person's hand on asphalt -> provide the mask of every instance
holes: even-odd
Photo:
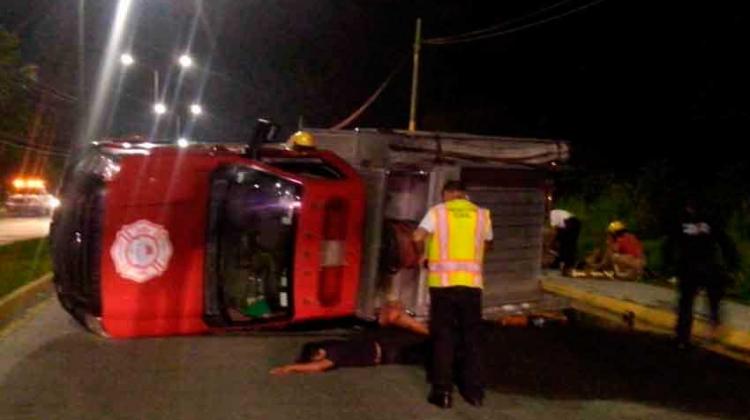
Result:
[[[276,376],[280,376],[287,375],[293,372],[289,368],[289,366],[280,366],[274,368],[270,370],[270,374]]]

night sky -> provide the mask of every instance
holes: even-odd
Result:
[[[750,134],[750,70],[746,54],[750,28],[747,12],[730,2],[660,2],[637,0],[606,0],[578,12],[528,29],[479,41],[452,45],[424,45],[422,51],[418,125],[420,129],[571,140],[576,158],[605,165],[625,165],[667,157],[695,162],[742,158],[736,153]],[[408,120],[411,56],[415,19],[422,17],[424,39],[449,36],[511,21],[507,29],[537,22],[588,4],[591,0],[437,1],[384,0],[380,1],[244,1],[222,0],[204,1],[202,9],[192,0],[138,0],[127,32],[132,38],[131,50],[141,64],[123,79],[118,101],[111,101],[109,134],[147,132],[151,126],[152,76],[146,67],[158,68],[174,89],[178,75],[171,63],[187,46],[201,67],[185,75],[178,95],[171,89],[168,96],[181,105],[199,96],[208,113],[198,124],[194,135],[211,141],[242,141],[251,130],[256,117],[270,117],[292,131],[302,115],[307,126],[330,127],[357,109],[394,70],[399,69],[381,96],[352,126],[405,128]],[[74,96],[80,96],[76,2],[49,0],[3,0],[0,24],[21,36],[25,60],[39,64],[42,81]],[[94,91],[97,71],[105,49],[116,1],[86,1],[84,104]],[[75,122],[78,104],[56,103],[63,120]],[[55,144],[69,144],[72,124],[62,124]],[[518,19],[554,5],[548,11]]]

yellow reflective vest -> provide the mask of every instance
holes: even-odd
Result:
[[[482,267],[485,241],[490,237],[492,227],[489,210],[481,208],[464,199],[456,199],[435,206],[430,209],[427,216],[432,218],[434,229],[428,241],[427,247],[428,267],[428,281],[429,287],[447,287],[462,286],[483,288]]]

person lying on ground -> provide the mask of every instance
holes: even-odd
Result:
[[[283,375],[295,373],[321,373],[335,368],[376,366],[382,364],[417,364],[423,361],[428,348],[427,344],[428,328],[407,314],[399,304],[388,304],[381,311],[378,318],[378,323],[381,327],[378,331],[346,340],[332,339],[306,343],[302,349],[296,363],[281,366],[271,369],[270,373],[274,375]]]

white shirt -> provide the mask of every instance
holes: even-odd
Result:
[[[573,217],[572,213],[565,210],[559,209],[555,209],[550,212],[550,224],[552,227],[565,228],[565,220],[569,219],[569,218]]]
[[[420,223],[419,227],[432,234],[435,230],[435,218],[432,214],[434,207],[429,210]],[[490,219],[488,228],[485,234],[484,241],[493,241],[493,232],[491,223]]]

